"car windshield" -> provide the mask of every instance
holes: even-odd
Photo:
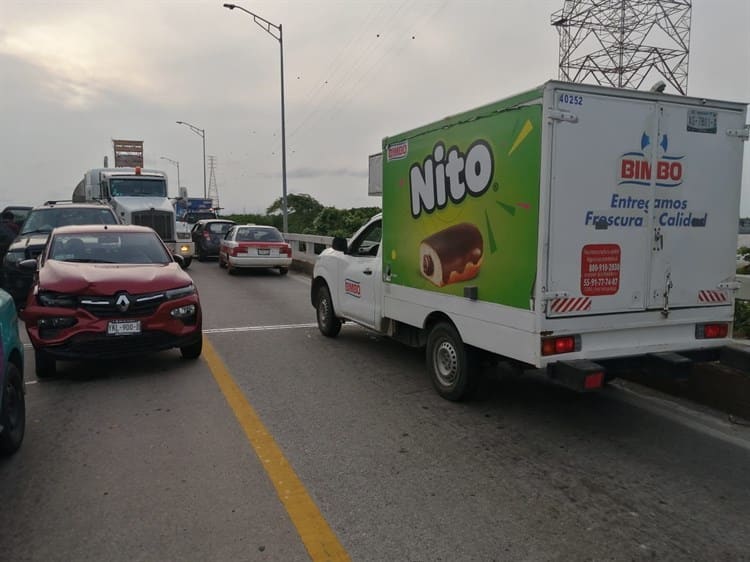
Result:
[[[110,208],[104,207],[98,208],[78,208],[52,207],[32,210],[24,223],[21,234],[27,234],[35,232],[50,232],[58,226],[92,224],[117,224],[116,218]]]
[[[247,227],[245,228],[241,228],[237,230],[236,239],[238,241],[263,242],[283,242],[283,238],[278,230],[271,228],[261,228]]]
[[[173,261],[171,257],[155,233],[147,232],[81,232],[73,233],[56,234],[51,242],[48,258],[68,262],[134,264],[167,264]]]
[[[232,225],[232,223],[210,223],[207,227],[210,232],[214,234],[225,234],[229,229]]]
[[[149,197],[167,197],[167,189],[165,180],[161,178],[150,178],[142,176],[135,178],[110,178],[109,187],[111,195],[115,197],[120,196]]]
[[[200,220],[205,219],[211,219],[217,217],[213,211],[204,211],[202,212],[190,212],[185,215],[185,221],[189,223],[195,223]]]

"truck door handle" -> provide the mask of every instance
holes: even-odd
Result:
[[[372,275],[373,272],[372,271],[369,267],[362,272],[366,275]]]

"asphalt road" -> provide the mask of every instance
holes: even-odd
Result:
[[[347,324],[334,341],[317,333],[307,277],[261,272],[230,276],[213,262],[193,263],[189,271],[200,289],[210,353],[197,362],[182,361],[177,350],[125,361],[101,363],[60,363],[58,379],[36,383],[32,352],[27,350],[27,435],[21,451],[10,459],[0,459],[0,560],[284,561],[325,560],[308,546],[317,541],[309,510],[287,500],[275,475],[290,468],[347,556],[356,561],[625,560],[750,560],[750,429],[729,425],[717,417],[618,386],[597,394],[577,395],[537,377],[504,376],[501,369],[487,373],[477,400],[459,405],[442,400],[432,391],[421,353]],[[256,415],[263,427],[240,415],[217,382],[222,367],[238,389],[234,396]],[[282,458],[268,457],[268,442],[278,447]]]

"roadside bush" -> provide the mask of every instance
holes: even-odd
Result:
[[[750,301],[742,300],[735,300],[734,325],[734,337],[745,338],[750,337]]]

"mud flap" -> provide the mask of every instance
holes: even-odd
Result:
[[[597,390],[603,387],[605,379],[605,368],[601,365],[589,360],[582,359],[578,360],[561,361],[548,365],[547,370],[548,376],[557,383],[578,392],[589,392]]]
[[[679,380],[685,380],[689,378],[694,361],[690,358],[680,354],[672,352],[661,352],[657,353],[651,353],[646,356],[649,368],[655,370],[657,374],[667,376]]]

